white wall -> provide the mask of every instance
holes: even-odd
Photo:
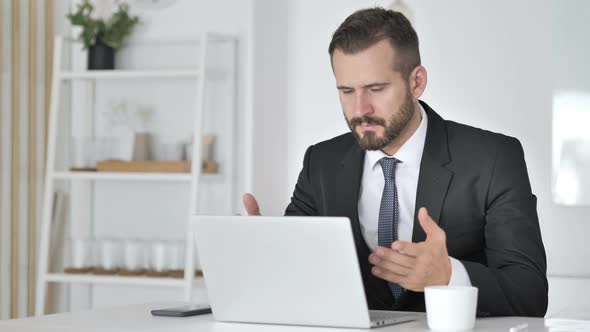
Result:
[[[553,204],[551,196],[551,187],[552,51],[552,19],[551,2],[534,0],[512,1],[507,0],[487,1],[453,0],[445,1],[412,0],[407,2],[414,12],[416,27],[420,40],[423,62],[429,73],[429,84],[423,99],[445,118],[518,137],[523,144],[533,189],[538,197],[538,209],[543,237],[547,253],[550,278],[550,313],[570,300],[589,302],[590,250],[587,246],[587,236],[590,232],[590,208],[567,208]],[[300,170],[303,154],[308,145],[335,136],[348,130],[343,119],[328,58],[327,49],[332,33],[344,18],[356,9],[376,5],[390,5],[389,1],[368,1],[348,0],[319,1],[299,0],[289,2],[288,77],[288,156],[285,162],[289,184],[284,193],[285,203],[290,196]],[[570,275],[582,277],[575,279],[554,277],[558,275]]]

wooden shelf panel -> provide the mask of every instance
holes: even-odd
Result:
[[[140,181],[183,182],[190,182],[192,178],[191,173],[151,173],[113,172],[58,172],[54,173],[54,179],[73,180],[104,180],[127,181]],[[201,178],[205,178],[211,175],[203,174]]]
[[[106,79],[126,79],[157,78],[186,79],[196,79],[200,72],[196,70],[89,70],[87,71],[65,71],[61,72],[60,77],[62,80],[85,79],[95,80]]]
[[[184,286],[184,279],[165,277],[161,278],[141,276],[134,277],[128,276],[117,276],[111,275],[107,276],[90,274],[79,274],[51,273],[46,275],[47,282],[68,283],[97,284],[116,285],[156,286],[169,287],[178,287],[180,288]],[[194,281],[202,281],[202,277],[195,277]]]

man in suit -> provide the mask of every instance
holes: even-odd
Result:
[[[371,309],[425,311],[423,288],[432,285],[472,285],[479,289],[477,312],[479,316],[503,315],[544,316],[547,306],[546,259],[536,211],[536,198],[531,191],[522,147],[517,139],[442,119],[431,107],[419,99],[426,87],[427,71],[421,64],[417,35],[408,20],[400,13],[380,8],[358,10],[347,18],[334,33],[329,49],[341,105],[351,132],[309,147],[286,215],[347,216],[351,221],[368,304]],[[258,205],[252,195],[245,194],[244,203],[249,214],[260,214]]]

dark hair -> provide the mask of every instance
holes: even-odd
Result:
[[[331,60],[336,48],[346,54],[354,54],[364,50],[384,39],[388,39],[396,53],[397,62],[393,64],[395,70],[399,70],[406,81],[414,68],[421,64],[418,37],[410,22],[402,13],[378,7],[365,9],[359,10],[347,17],[334,33],[329,48],[329,52]]]

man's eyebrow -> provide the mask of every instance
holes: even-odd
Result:
[[[363,85],[363,88],[367,88],[382,87],[386,86],[390,84],[389,82],[374,82],[376,83],[372,83],[365,85]]]
[[[386,86],[390,84],[390,82],[377,82],[368,84],[362,86],[362,88],[367,88],[382,87]],[[343,85],[339,85],[338,84],[337,89],[341,90],[348,89],[354,89],[354,88],[347,86]]]

